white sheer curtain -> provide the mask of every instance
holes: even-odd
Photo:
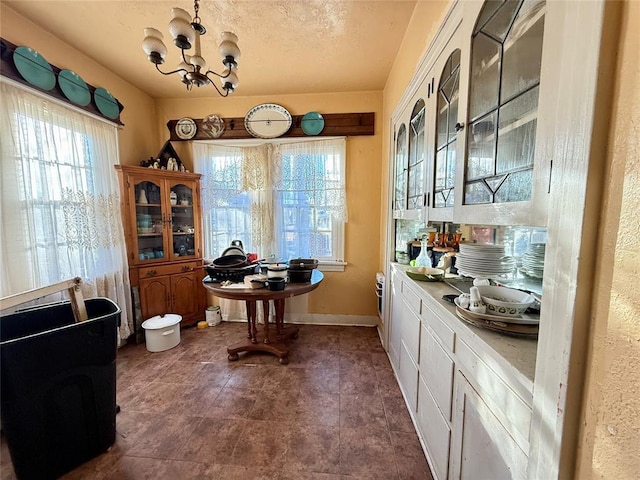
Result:
[[[193,142],[194,171],[202,174],[201,186],[203,207],[204,253],[206,258],[213,259],[220,256],[223,250],[230,245],[232,240],[238,239],[242,241],[246,252],[273,252],[272,217],[272,203],[270,199],[270,175],[268,167],[268,152],[271,146],[245,147],[206,144],[202,142]],[[226,299],[219,299],[223,320],[246,319],[245,303]]]
[[[113,167],[118,161],[117,126],[75,111],[46,98],[3,81],[0,85],[2,96],[0,122],[0,146],[1,150],[0,179],[1,270],[0,275],[0,296],[6,296],[78,276],[82,278],[85,298],[98,296],[110,298],[120,306],[122,313],[121,338],[126,339],[131,333],[131,302],[124,236],[121,219],[118,181]]]

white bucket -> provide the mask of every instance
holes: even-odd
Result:
[[[142,327],[145,331],[146,347],[149,352],[158,352],[170,349],[176,346],[180,343],[180,322],[183,316],[175,314],[167,314],[164,316],[155,316],[143,322]]]
[[[206,321],[209,327],[215,326],[221,323],[221,312],[219,306],[210,306],[206,309],[205,314]]]

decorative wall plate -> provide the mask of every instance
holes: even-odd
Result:
[[[321,114],[317,112],[308,112],[302,117],[301,124],[301,128],[306,135],[312,136],[317,135],[323,131],[324,125],[324,120]]]
[[[178,137],[183,140],[188,140],[194,137],[197,131],[197,126],[194,120],[190,118],[185,117],[178,120],[175,126],[175,132]]]
[[[72,102],[79,105],[84,106],[88,105],[91,100],[91,94],[85,81],[76,73],[70,70],[64,69],[59,72],[58,77],[58,83],[64,95]]]
[[[279,137],[287,132],[290,128],[292,124],[292,118],[290,114],[284,107],[274,104],[262,104],[254,107],[247,113],[244,120],[245,128],[252,136],[266,139]]]
[[[219,138],[223,133],[225,128],[224,121],[221,117],[212,114],[204,118],[200,127],[202,135],[203,134],[210,138]]]
[[[94,101],[96,106],[101,113],[108,118],[115,119],[119,116],[120,110],[117,102],[111,93],[102,87],[97,87],[94,93]]]
[[[24,46],[18,46],[13,53],[13,60],[17,70],[20,74],[27,82],[44,90],[49,90],[53,89],[56,83],[56,77],[51,66],[42,55],[32,48]]]

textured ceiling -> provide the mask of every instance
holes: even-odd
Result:
[[[238,0],[200,1],[200,17],[208,32],[202,39],[202,54],[212,69],[222,68],[217,50],[220,33],[227,30],[238,34],[241,53],[238,71],[240,83],[234,95],[264,95],[382,90],[414,8],[416,1]],[[95,0],[73,1],[22,1],[2,0],[6,5],[156,98],[171,98],[189,96],[207,97],[212,95],[210,85],[188,93],[176,76],[162,77],[147,60],[141,48],[144,27],[152,26],[163,32],[169,52],[163,68],[172,69],[179,63],[179,50],[172,45],[167,26],[171,18],[171,7],[180,7],[193,14],[193,3],[185,0],[167,1],[103,1]]]

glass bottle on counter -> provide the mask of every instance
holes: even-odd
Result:
[[[428,245],[426,236],[423,236],[421,240],[421,247],[420,252],[418,256],[415,260],[415,267],[432,267],[432,260],[429,254],[428,249]]]

